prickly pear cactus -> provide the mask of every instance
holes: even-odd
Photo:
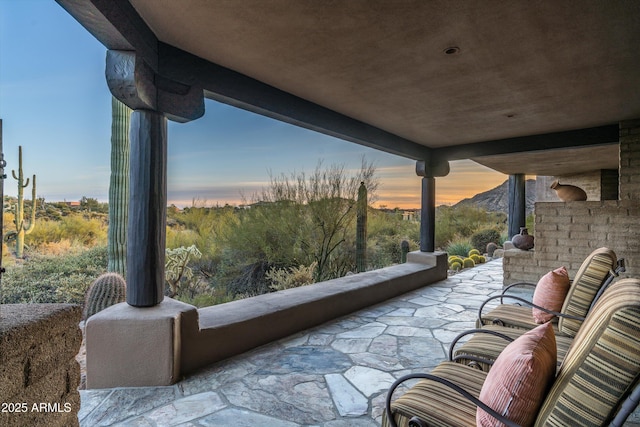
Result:
[[[90,286],[87,292],[85,300],[85,305],[84,318],[87,319],[91,316],[108,307],[115,304],[126,300],[126,285],[125,280],[119,273],[104,273],[97,278]]]

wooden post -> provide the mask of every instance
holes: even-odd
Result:
[[[435,179],[436,176],[442,177],[448,175],[450,169],[448,161],[444,160],[436,163],[426,160],[420,160],[416,162],[416,174],[423,177],[422,181],[421,202],[420,246],[420,252],[435,252],[435,206],[436,202]]]
[[[422,178],[422,179],[421,208],[420,241],[420,251],[425,252],[435,252],[435,178],[426,176]]]
[[[514,174],[509,176],[509,182],[508,187],[509,195],[508,204],[509,208],[508,217],[508,233],[509,239],[520,232],[520,227],[524,227],[526,222],[526,205],[525,182],[525,174]]]
[[[164,265],[165,261],[167,181],[167,120],[162,113],[148,110],[136,110],[131,114],[130,131],[130,190],[128,224],[127,253],[127,303],[138,308],[158,305],[164,299]]]

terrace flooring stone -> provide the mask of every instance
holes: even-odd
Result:
[[[450,341],[461,332],[474,327],[478,307],[485,298],[500,292],[503,280],[501,258],[459,273],[441,281],[229,359],[212,365],[188,376],[174,386],[81,390],[80,427],[110,426],[179,427],[239,426],[288,427],[308,426],[329,427],[365,427],[380,426],[387,389],[395,379],[412,372],[427,372],[447,358]],[[640,426],[640,410],[636,412],[625,425]]]

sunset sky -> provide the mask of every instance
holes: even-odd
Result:
[[[3,143],[8,177],[4,184],[5,194],[16,195],[17,183],[11,176],[11,171],[18,168],[18,146],[23,145],[23,168],[26,176],[37,175],[37,195],[48,201],[77,200],[84,196],[104,201],[108,199],[110,148],[111,98],[104,75],[106,49],[53,0],[0,0],[0,117],[3,121]],[[194,199],[209,205],[240,204],[243,196],[249,199],[268,184],[270,174],[277,175],[312,171],[321,159],[325,165],[340,164],[348,168],[358,169],[363,158],[375,164],[381,184],[378,193],[378,205],[405,208],[420,207],[420,178],[415,173],[415,162],[280,122],[206,99],[204,118],[185,124],[169,122],[168,201],[179,206],[190,205]],[[446,178],[436,178],[437,204],[451,204],[501,184],[508,177],[469,161],[451,162],[451,172]]]

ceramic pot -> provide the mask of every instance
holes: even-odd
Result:
[[[556,180],[551,184],[550,188],[555,190],[558,196],[561,200],[566,202],[571,201],[583,201],[587,200],[587,195],[585,191],[577,186],[560,184],[558,180]]]
[[[520,227],[520,234],[514,236],[511,240],[512,244],[517,248],[523,250],[528,250],[534,248],[534,236],[528,234],[528,231],[526,227]]]

